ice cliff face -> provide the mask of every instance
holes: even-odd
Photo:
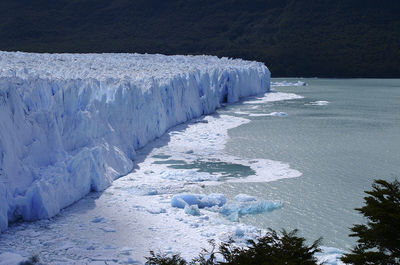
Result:
[[[51,217],[89,192],[103,190],[116,178],[129,172],[132,168],[136,150],[157,137],[173,126],[204,114],[212,113],[223,102],[234,102],[246,96],[262,93],[269,90],[270,71],[261,63],[206,56],[174,56],[127,54],[36,54],[0,52],[0,230],[6,229],[9,221],[20,219],[31,220]]]

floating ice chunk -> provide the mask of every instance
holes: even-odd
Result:
[[[99,229],[103,230],[105,232],[111,232],[109,233],[113,232],[117,232],[116,231],[114,228],[110,227],[103,227]]]
[[[125,255],[128,256],[132,254],[130,253],[134,250],[133,249],[128,247],[124,247],[122,248],[121,248],[119,252],[121,255]]]
[[[154,196],[152,195],[157,195],[158,193],[157,189],[153,188],[150,188],[150,190],[149,188],[145,194],[145,195]]]
[[[207,195],[201,194],[178,194],[180,195],[175,195],[171,200],[171,206],[174,207],[184,209],[186,205],[187,206],[196,205],[200,208],[210,207],[217,206],[221,207],[222,206],[226,203],[226,197],[222,194],[211,194]]]
[[[201,197],[201,205],[199,205],[199,208],[209,207],[218,206],[220,207],[224,205],[226,202],[227,201],[225,195],[221,194],[211,194],[206,196],[205,195],[202,199]]]
[[[248,114],[250,113],[241,111],[238,111],[234,112],[235,114],[242,115],[250,115]]]
[[[192,170],[184,170],[180,171],[174,170],[166,170],[162,172],[161,171],[160,177],[165,179],[172,180],[180,181],[193,182],[215,181],[219,178],[218,176],[203,172],[198,172],[198,171],[194,169]]]
[[[95,246],[91,245],[89,246],[88,247],[87,245],[86,250],[95,250],[96,249]]]
[[[184,209],[184,212],[189,215],[198,216],[200,216],[200,211],[198,205],[194,204],[196,205],[186,205]]]
[[[244,229],[242,227],[238,226],[235,228],[235,236],[239,237],[243,237],[245,233]]]
[[[307,105],[322,106],[328,105],[330,102],[328,101],[313,101],[315,102],[311,102],[304,105]]]
[[[288,114],[284,112],[274,112],[270,113],[270,116],[288,116]]]
[[[98,216],[98,217],[93,218],[91,221],[91,222],[96,223],[101,223],[106,222],[106,219],[103,217]]]
[[[215,233],[211,232],[202,232],[201,235],[208,238],[210,237],[214,237],[215,235]]]
[[[252,100],[247,100],[242,103],[247,104],[262,104],[270,102],[282,101],[286,100],[299,99],[304,98],[303,96],[292,93],[276,92],[268,92],[262,97],[253,98]]]
[[[113,250],[118,248],[114,245],[106,244],[104,247],[104,249],[109,250]]]
[[[132,259],[131,257],[128,257],[120,261],[120,264],[141,264],[143,263],[137,260]]]
[[[252,201],[250,202],[240,202],[230,203],[225,205],[221,208],[219,212],[223,215],[227,216],[229,220],[234,221],[238,221],[241,216],[249,214],[255,214],[272,211],[281,207],[281,203],[279,202],[265,201]]]
[[[240,202],[247,202],[256,201],[256,198],[253,196],[252,196],[245,194],[239,194],[234,197],[234,199],[235,201]]]
[[[271,82],[271,86],[277,87],[290,86],[307,86],[307,83],[302,81],[292,82],[285,81],[282,81],[278,82]]]
[[[274,116],[283,117],[288,116],[288,114],[284,112],[270,112],[272,113],[265,114],[261,113],[257,113],[249,114],[249,116],[254,117],[270,116]]]
[[[160,208],[147,208],[146,211],[151,214],[157,214],[166,213],[166,209],[164,208],[158,207]]]
[[[187,205],[197,205],[201,203],[196,195],[188,194],[183,194],[181,195],[177,195],[172,198],[171,202],[171,206],[174,207],[183,209]]]

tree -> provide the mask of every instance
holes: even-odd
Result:
[[[254,240],[249,240],[249,246],[242,248],[235,245],[233,240],[221,243],[216,252],[216,245],[213,240],[209,241],[212,247],[210,251],[203,249],[199,256],[191,261],[187,262],[181,258],[179,254],[171,256],[167,256],[163,254],[156,254],[150,250],[151,257],[146,257],[148,265],[195,265],[271,265],[318,265],[317,260],[314,256],[315,253],[320,252],[319,246],[321,239],[316,240],[311,246],[307,246],[304,238],[297,236],[297,229],[290,232],[282,230],[280,235],[275,231],[270,229],[265,235]],[[216,254],[222,255],[224,261],[218,261]]]
[[[321,241],[321,238],[315,241],[310,247],[305,244],[305,238],[299,237],[297,235],[298,230],[296,229],[290,232],[282,230],[280,235],[274,230],[270,229],[265,235],[257,239],[257,241],[250,240],[248,248],[245,249],[232,246],[231,242],[221,244],[219,249],[226,262],[222,262],[219,264],[240,265],[266,265],[273,264],[278,265],[282,264],[291,265],[317,265],[317,260],[314,256],[315,253],[320,252],[319,246]]]
[[[371,191],[365,191],[369,196],[364,197],[365,206],[355,209],[368,219],[367,224],[355,224],[351,229],[352,232],[351,237],[358,237],[357,244],[350,254],[346,254],[342,257],[342,261],[346,263],[358,265],[377,264],[377,265],[400,264],[400,182],[396,180],[390,183],[383,180],[375,180]]]
[[[166,254],[155,253],[154,251],[150,251],[150,255],[149,257],[145,257],[147,260],[146,265],[186,265],[187,263],[179,254],[175,254],[171,256],[167,256]]]

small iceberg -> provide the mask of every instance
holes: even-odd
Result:
[[[171,206],[174,207],[183,209],[187,206],[190,206],[195,205],[199,208],[211,207],[216,206],[220,207],[224,205],[227,201],[225,195],[221,194],[212,194],[208,195],[200,194],[182,194],[178,195],[175,195],[171,200]]]
[[[106,219],[105,218],[100,216],[98,216],[94,217],[91,221],[93,223],[102,223],[106,222]]]
[[[224,194],[212,194],[208,195],[200,194],[181,194],[174,196],[171,200],[171,206],[174,207],[184,209],[185,214],[196,216],[200,215],[200,209],[205,208],[210,211],[217,212],[224,216],[226,216],[230,221],[237,222],[241,216],[260,213],[269,212],[279,208],[283,205],[278,201],[268,201],[258,200],[253,196],[245,194],[239,194],[234,197],[233,201],[228,203]]]
[[[311,102],[304,105],[308,105],[319,106],[324,106],[329,104],[331,102],[327,101],[313,101],[315,102]]]
[[[241,216],[252,214],[257,214],[272,211],[276,209],[281,208],[282,204],[280,202],[266,201],[259,201],[240,201],[227,204],[222,207],[219,212],[233,222],[237,222]]]
[[[253,114],[249,114],[250,117],[256,117],[271,116],[280,117],[284,117],[288,116],[288,114],[284,112],[272,112],[270,113],[265,114],[263,113],[256,114],[258,113]]]
[[[200,210],[198,206],[199,205],[186,205],[184,209],[184,212],[189,215],[196,216],[200,216],[201,214],[200,215]]]

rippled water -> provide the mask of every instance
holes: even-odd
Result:
[[[353,223],[361,222],[362,218],[353,209],[362,205],[363,191],[369,189],[374,178],[382,178],[390,180],[400,175],[400,79],[301,79],[309,86],[285,87],[275,87],[279,91],[295,93],[305,98],[286,101],[268,102],[261,104],[236,104],[220,110],[220,114],[238,115],[253,121],[229,131],[230,139],[225,149],[228,153],[245,158],[263,158],[283,161],[304,174],[300,178],[284,179],[267,183],[226,183],[222,185],[207,187],[205,192],[220,192],[232,196],[239,193],[245,193],[268,199],[279,200],[284,203],[282,209],[269,213],[243,217],[240,221],[261,227],[278,229],[282,228],[289,229],[299,228],[302,236],[312,241],[322,235],[324,245],[347,249],[354,243],[354,239],[348,237],[349,229]],[[288,115],[262,116],[273,112],[283,112]],[[275,79],[272,81],[297,81],[297,79]]]

